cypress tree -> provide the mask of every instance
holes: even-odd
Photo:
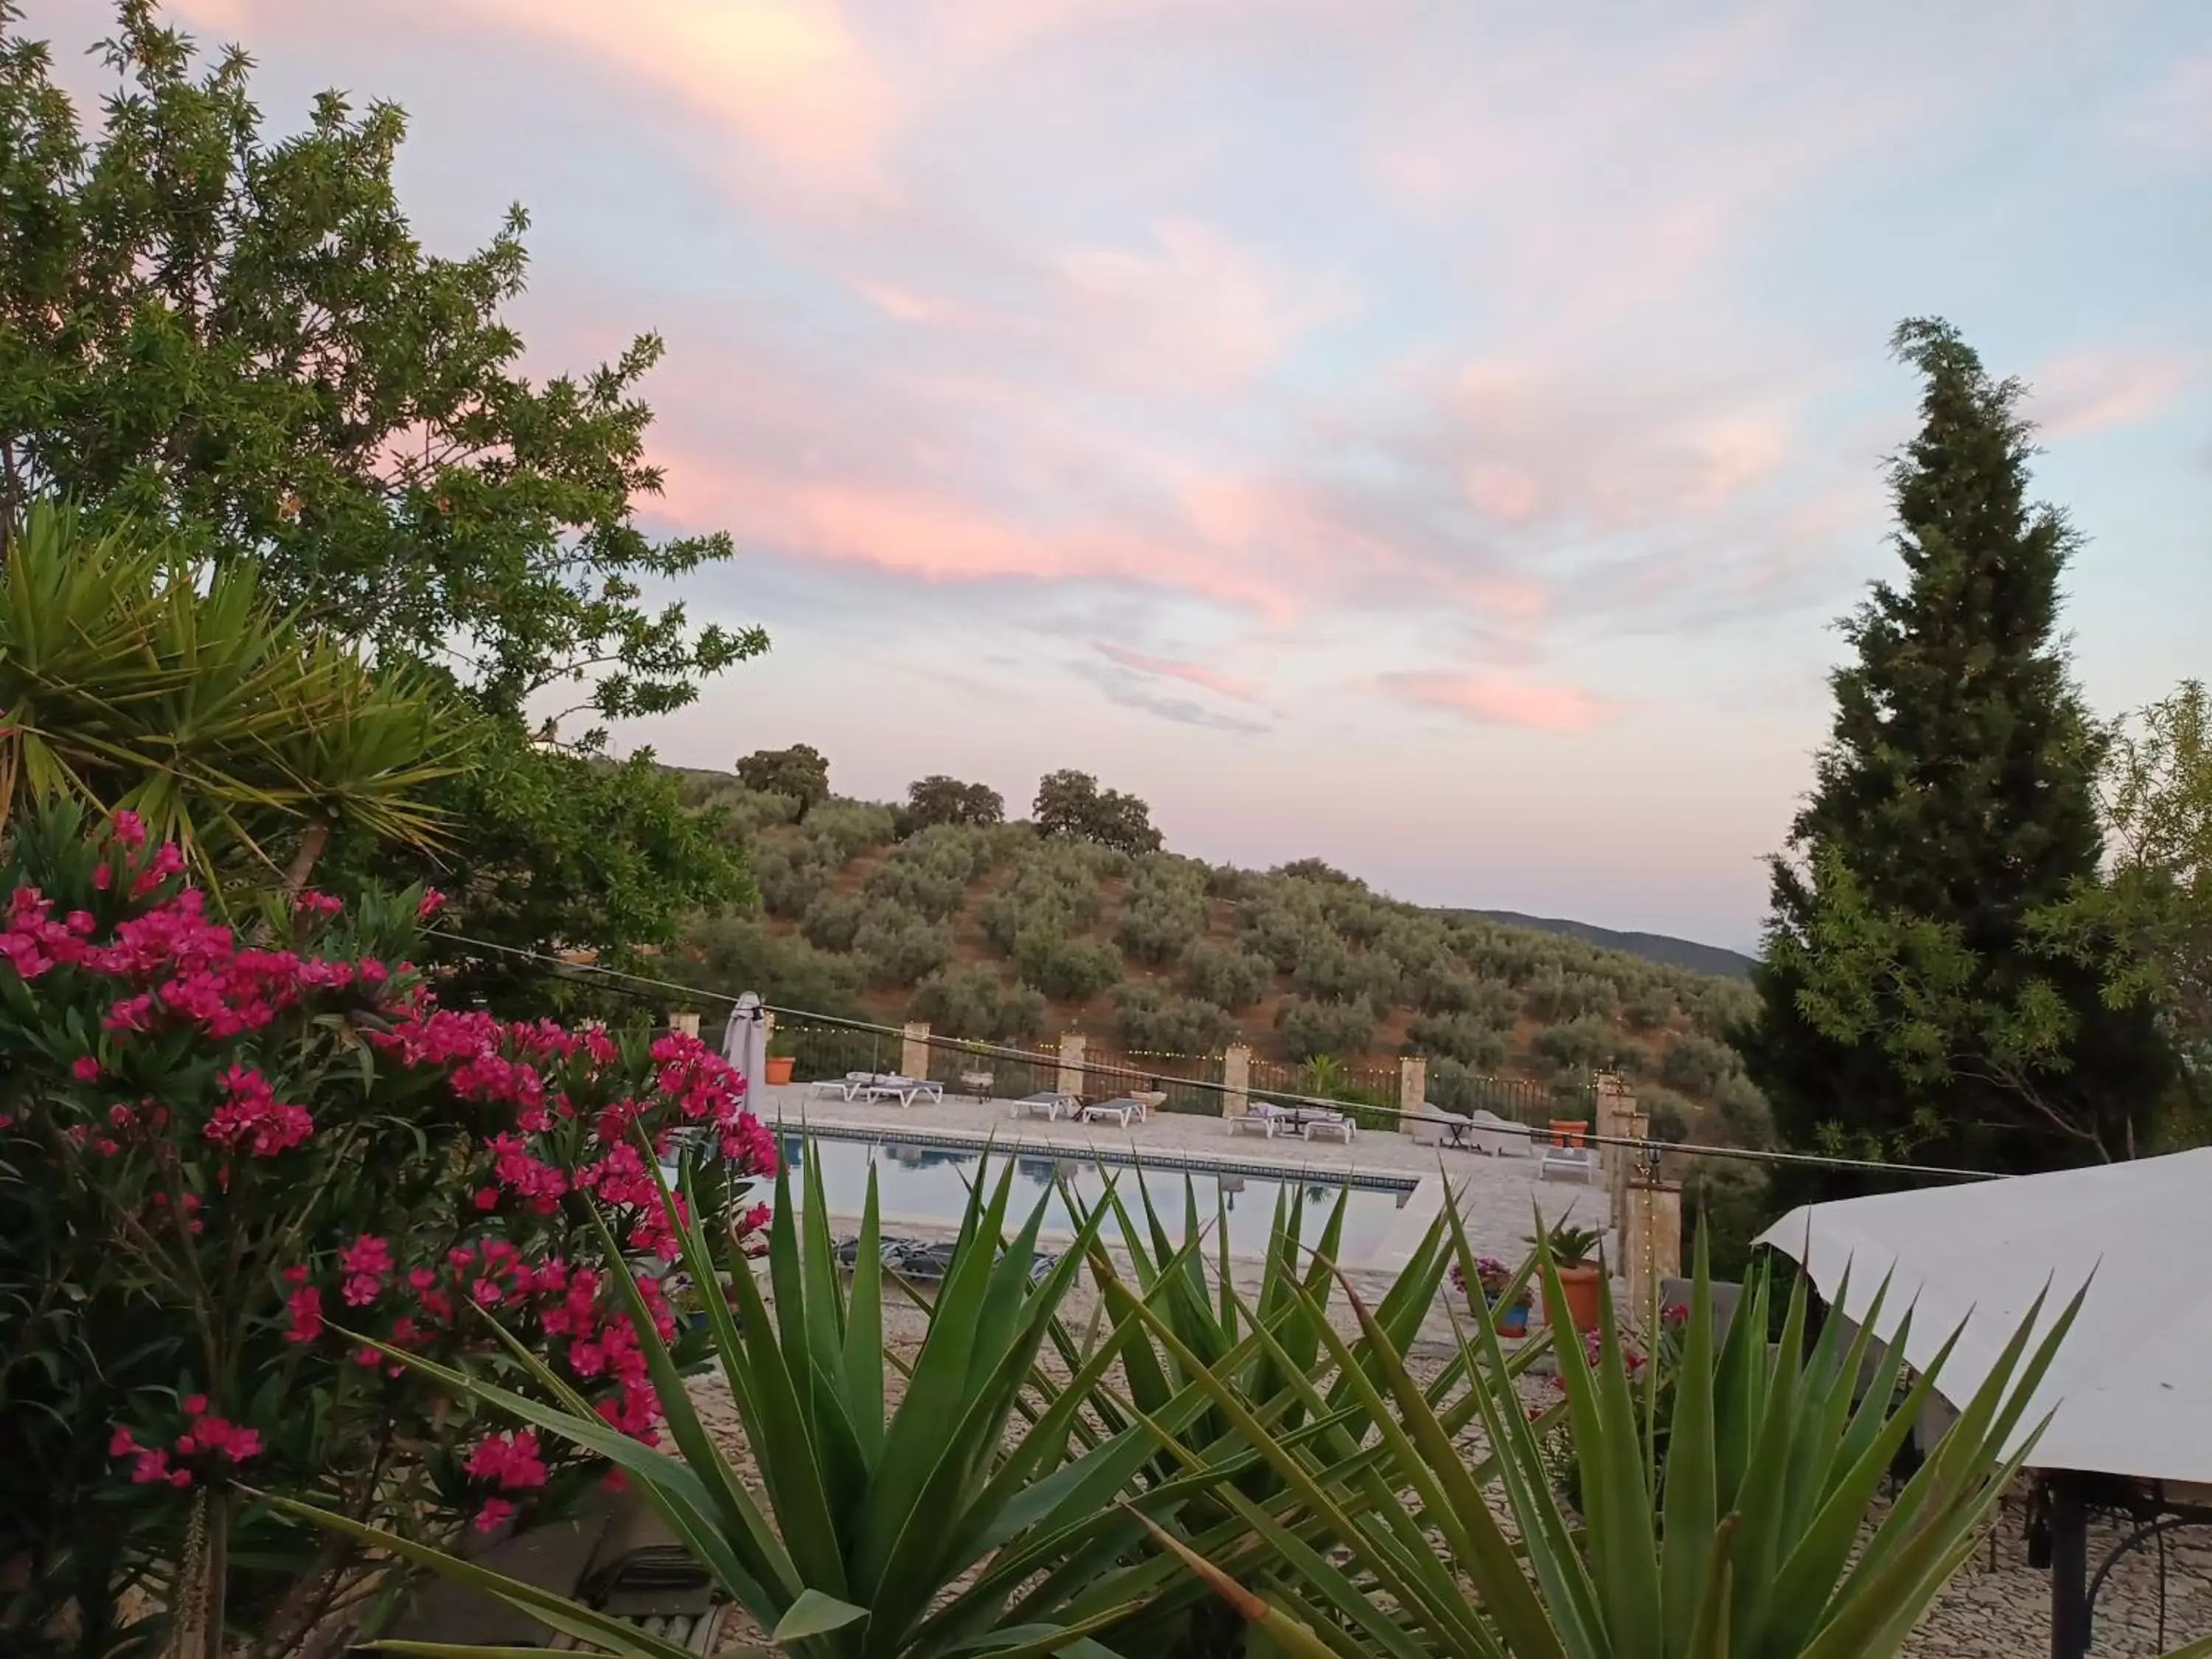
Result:
[[[1893,349],[1923,376],[1921,430],[1890,465],[1904,583],[1881,582],[1843,627],[1856,656],[1832,673],[1835,720],[1786,851],[1772,860],[1772,910],[1755,982],[1760,1012],[1738,1039],[1751,1074],[1770,1097],[1785,1145],[1878,1158],[2026,1172],[2129,1155],[2172,1074],[2172,1062],[2147,1006],[2108,1007],[2094,972],[2038,948],[2029,917],[2098,878],[2102,838],[2093,783],[2105,741],[2075,689],[2057,626],[2060,578],[2078,540],[2059,510],[2028,500],[2032,428],[2019,412],[2021,384],[1992,379],[1952,326],[1915,319],[1898,329]],[[1798,1178],[1780,1183],[1791,1200],[1865,1189],[1860,1182]]]

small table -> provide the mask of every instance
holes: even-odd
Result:
[[[1470,1120],[1455,1117],[1448,1120],[1442,1126],[1445,1146],[1464,1148],[1468,1146],[1466,1136],[1472,1125]]]

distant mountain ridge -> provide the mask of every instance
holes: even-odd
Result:
[[[1756,959],[1736,951],[1669,936],[1638,932],[1620,931],[1566,919],[1540,917],[1507,910],[1463,909],[1452,912],[1574,938],[1597,946],[1618,951],[1659,963],[1740,979],[1747,978]]]

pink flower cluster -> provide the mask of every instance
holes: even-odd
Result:
[[[192,1394],[181,1401],[188,1424],[167,1447],[143,1445],[128,1426],[117,1425],[108,1445],[110,1457],[133,1459],[131,1478],[135,1484],[166,1484],[178,1489],[191,1486],[196,1468],[203,1477],[220,1474],[259,1453],[262,1440],[258,1431],[238,1425],[209,1411],[206,1396]]]
[[[270,1157],[303,1143],[313,1133],[313,1119],[304,1107],[276,1101],[273,1088],[257,1069],[234,1066],[222,1075],[220,1085],[224,1097],[203,1129],[204,1139],[235,1151],[242,1144],[253,1157]]]
[[[471,1477],[509,1492],[541,1487],[547,1482],[548,1470],[540,1455],[537,1431],[525,1428],[510,1433],[496,1433],[487,1437],[473,1449],[464,1468]],[[514,1506],[508,1499],[495,1496],[486,1498],[474,1522],[479,1530],[489,1532],[512,1516]]]

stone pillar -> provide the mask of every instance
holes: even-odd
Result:
[[[1060,1061],[1055,1086],[1058,1093],[1081,1096],[1084,1091],[1086,1040],[1082,1032],[1064,1033],[1060,1041],[1059,1052]]]
[[[668,1021],[668,1030],[696,1039],[700,1031],[701,1016],[696,1012],[671,1013]]]
[[[1399,1070],[1399,1107],[1398,1132],[1402,1135],[1412,1137],[1416,1123],[1425,1112],[1426,1060],[1424,1055],[1407,1055],[1401,1058]]]
[[[1607,1192],[1609,1212],[1616,1229],[1626,1228],[1626,1191],[1636,1159],[1632,1149],[1604,1143],[1632,1139],[1636,1105],[1634,1095],[1621,1077],[1606,1071],[1596,1075],[1594,1086],[1595,1120],[1592,1125],[1599,1169]]]
[[[926,1079],[928,1074],[929,1055],[928,1041],[930,1028],[927,1023],[909,1022],[903,1026],[900,1066],[902,1076]]]
[[[1224,1054],[1223,1066],[1222,1115],[1225,1118],[1244,1115],[1249,1109],[1249,1071],[1252,1055],[1249,1047],[1242,1042],[1230,1045]]]
[[[1620,1236],[1621,1273],[1626,1282],[1626,1306],[1629,1320],[1640,1324],[1652,1316],[1662,1280],[1680,1276],[1681,1190],[1680,1182],[1638,1176],[1629,1182],[1626,1191],[1628,1221]]]

